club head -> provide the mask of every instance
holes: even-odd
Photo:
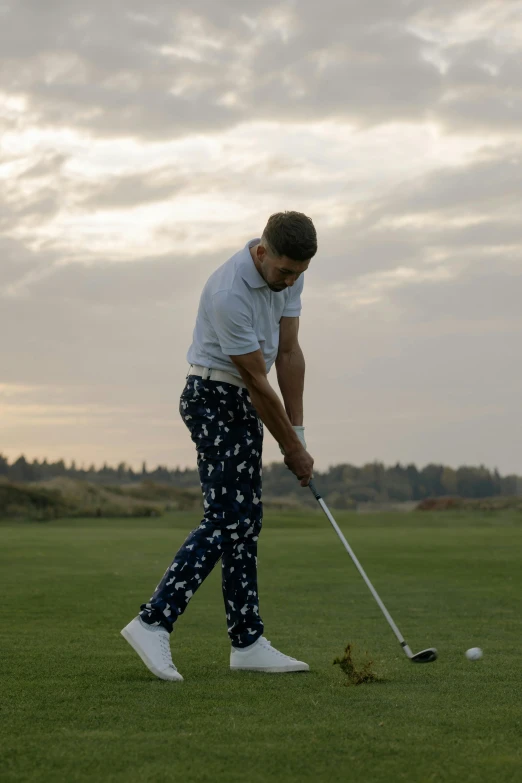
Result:
[[[437,650],[434,648],[429,648],[415,654],[410,658],[411,662],[416,663],[427,663],[432,662],[436,660],[438,656]]]

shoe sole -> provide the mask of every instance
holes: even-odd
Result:
[[[178,672],[176,677],[169,677],[159,670],[155,668],[153,664],[147,655],[137,643],[130,633],[124,627],[120,632],[123,637],[130,645],[140,657],[148,669],[157,677],[165,681],[183,681],[183,677]]]
[[[230,666],[231,671],[255,671],[267,673],[283,673],[304,672],[309,671],[309,666],[303,667],[304,666],[288,667],[260,667],[238,666]]]

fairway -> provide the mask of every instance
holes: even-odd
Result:
[[[334,531],[320,512],[267,514],[259,545],[259,586],[266,637],[281,651],[310,663],[310,673],[279,675],[228,671],[229,650],[218,567],[203,584],[171,635],[173,659],[186,681],[179,684],[156,680],[118,633],[150,595],[188,531],[200,522],[197,514],[174,513],[155,520],[66,520],[50,523],[0,523],[0,582],[4,599],[1,626],[2,672],[0,742],[2,783],[28,781],[107,781],[120,783],[309,781],[502,783],[522,781],[522,626],[520,609],[522,589],[522,515],[516,513],[478,514],[335,514],[339,524],[413,651],[437,646],[440,660],[422,667],[409,663]],[[343,672],[331,663],[349,641],[374,660],[379,683],[346,687]],[[463,653],[473,645],[484,648],[484,660],[470,664]]]

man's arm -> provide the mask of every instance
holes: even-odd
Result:
[[[291,452],[302,446],[282,405],[278,396],[269,383],[266,372],[266,366],[262,351],[258,349],[252,353],[230,357],[238,369],[246,385],[253,404],[262,420],[277,441],[285,448],[285,452]]]
[[[275,363],[278,381],[287,414],[292,425],[303,425],[303,400],[305,369],[305,359],[298,341],[299,317],[282,317],[280,324],[280,334],[278,354]]]
[[[300,480],[302,486],[306,486],[312,476],[313,468],[313,459],[303,447],[278,396],[269,383],[266,372],[266,365],[261,349],[242,355],[230,355],[231,359],[238,369],[247,387],[252,403],[261,419],[285,452],[285,463]]]

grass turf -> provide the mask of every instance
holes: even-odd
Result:
[[[118,633],[154,588],[187,532],[198,523],[197,515],[180,513],[153,520],[84,520],[0,525],[0,582],[3,598],[1,627],[2,685],[0,696],[0,776],[3,781],[98,781],[124,783],[308,781],[371,783],[440,781],[514,783],[522,780],[521,659],[522,518],[516,513],[479,514],[335,515],[354,549],[414,652],[431,645],[439,648],[439,661],[425,666],[410,665],[333,530],[321,513],[267,515],[260,542],[259,567],[261,606],[267,637],[279,648],[310,663],[311,673],[286,675],[231,672],[218,567],[203,584],[172,635],[173,658],[186,680],[179,684],[156,680]],[[332,664],[350,642],[373,659],[378,683],[347,687],[340,667]],[[484,648],[484,660],[470,664],[463,655],[471,645]]]

